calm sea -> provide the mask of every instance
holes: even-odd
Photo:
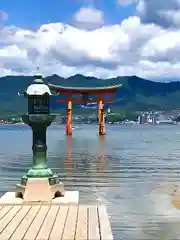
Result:
[[[107,126],[107,134],[104,138],[98,136],[97,126],[93,125],[79,125],[73,132],[72,138],[64,136],[65,126],[51,126],[48,131],[47,135],[48,141],[48,150],[49,164],[52,169],[57,172],[64,183],[67,190],[80,190],[80,201],[83,203],[104,203],[107,207],[114,235],[116,240],[127,239],[167,239],[156,236],[157,226],[156,221],[151,219],[151,224],[143,225],[142,221],[147,218],[147,211],[149,204],[151,193],[160,183],[180,182],[180,125],[162,126],[140,125],[121,125]],[[32,138],[31,130],[26,126],[0,126],[0,194],[14,189],[15,184],[19,182],[21,177],[31,165],[31,161],[32,154],[31,150]],[[148,236],[143,233],[149,231]]]

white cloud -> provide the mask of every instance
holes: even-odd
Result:
[[[160,76],[175,77],[179,77],[180,73],[180,29],[167,29],[152,23],[142,23],[140,17],[134,16],[124,20],[121,24],[111,25],[104,25],[93,30],[83,29],[60,23],[54,23],[42,25],[38,30],[34,31],[26,29],[22,29],[15,26],[5,26],[0,33],[0,76],[11,74],[34,74],[38,65],[41,71],[45,75],[57,74],[66,77],[78,73],[86,75],[91,75],[104,78],[128,75],[136,75],[148,78]]]
[[[180,27],[180,0],[138,0],[137,11],[139,15],[144,23],[152,23],[152,22],[163,27]]]
[[[80,8],[80,10],[79,11],[75,13],[74,18],[73,16],[76,25],[77,27],[82,28],[88,30],[92,30],[101,27],[104,23],[104,16],[103,12],[95,8],[91,7],[87,8]]]
[[[180,27],[180,0],[117,0],[118,5],[128,5],[134,3],[138,4],[137,5],[136,9],[137,11],[137,15],[141,18],[142,22],[147,23],[154,23],[161,26],[166,28],[173,27]]]

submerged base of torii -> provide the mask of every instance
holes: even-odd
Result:
[[[57,85],[52,84],[48,84],[51,90],[56,91],[56,95],[64,96],[64,99],[57,99],[58,104],[59,103],[67,103],[66,125],[66,135],[72,135],[72,109],[73,103],[77,104],[97,103],[98,105],[98,117],[99,131],[99,135],[106,135],[105,119],[104,112],[104,104],[109,103],[113,103],[115,94],[119,88],[123,85],[121,84],[108,86],[106,87],[96,87],[92,88],[78,87],[68,87]]]

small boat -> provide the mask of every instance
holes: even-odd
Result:
[[[156,124],[167,124],[170,125],[168,124],[173,125],[177,124],[177,122],[172,120],[160,120],[158,121],[157,119]]]

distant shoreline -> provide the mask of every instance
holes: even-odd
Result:
[[[22,123],[0,123],[0,126],[19,126],[26,125],[28,124]]]

